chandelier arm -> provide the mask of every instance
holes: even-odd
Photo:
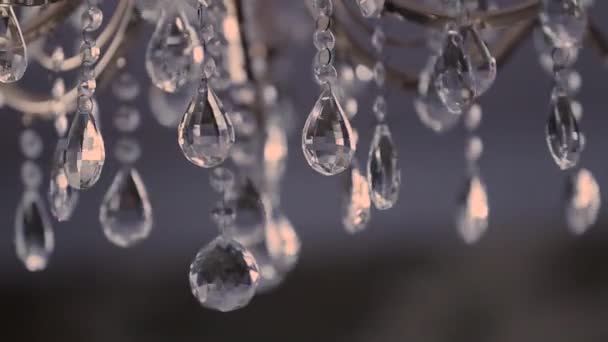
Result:
[[[65,0],[63,1],[57,2],[47,6],[48,7],[23,24],[23,28],[22,30],[25,42],[28,43],[34,42],[44,35],[56,28],[59,24],[73,12],[76,7],[80,4],[81,0]]]
[[[6,105],[20,112],[29,114],[38,118],[45,119],[51,119],[55,117],[54,104],[56,101],[50,96],[44,96],[37,94],[32,94],[21,89],[17,86],[13,84],[2,84],[0,90],[6,98]],[[131,25],[135,6],[135,0],[124,0],[120,2],[125,4],[124,10],[116,14],[119,18],[113,38],[104,53],[95,67],[95,74],[101,77],[106,69],[115,58],[121,46],[126,39]],[[77,87],[73,87],[59,100],[64,106],[65,110],[69,113],[73,112],[76,106],[77,92]]]
[[[599,54],[605,64],[608,64],[608,40],[594,20],[590,19],[588,26],[588,38],[592,45]]]

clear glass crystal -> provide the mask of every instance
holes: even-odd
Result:
[[[51,168],[49,187],[47,197],[52,215],[59,221],[68,221],[71,217],[77,204],[79,195],[78,191],[69,186],[67,176],[64,169],[65,163],[65,150],[66,144],[65,140],[59,140],[53,157],[53,161]]]
[[[99,219],[106,237],[111,242],[120,247],[130,247],[146,239],[149,235],[152,229],[153,221],[152,210],[146,188],[137,170],[133,168],[126,167],[120,170],[116,175],[102,202],[99,213]]]
[[[70,185],[77,189],[85,189],[89,188],[95,184],[99,178],[105,161],[105,149],[103,137],[97,127],[96,121],[93,115],[89,112],[77,112],[74,116],[72,124],[67,138],[65,171]]]
[[[318,50],[329,49],[333,49],[335,45],[335,38],[334,34],[330,31],[328,30],[324,30],[326,31],[318,31],[314,33],[313,40],[315,46]]]
[[[122,137],[116,141],[114,148],[114,154],[117,160],[123,164],[134,164],[141,157],[142,151],[141,145],[139,143],[136,139],[129,137]]]
[[[579,235],[584,233],[596,223],[601,206],[601,197],[600,188],[595,178],[589,170],[582,168],[569,178],[566,187],[566,204],[565,211],[568,227],[572,233]]]
[[[43,149],[43,142],[40,136],[35,130],[31,129],[26,129],[21,132],[20,139],[20,144],[21,150],[23,154],[26,158],[33,159],[39,158],[42,153]]]
[[[258,241],[252,242],[243,245],[251,254],[255,259],[259,275],[258,282],[256,288],[256,294],[263,294],[271,292],[280,286],[283,282],[286,276],[286,273],[278,269],[277,266],[269,252],[266,241],[263,236]]]
[[[116,111],[113,118],[114,125],[118,131],[123,132],[133,132],[139,127],[141,120],[141,115],[137,107],[130,105],[126,105],[122,104]]]
[[[88,7],[83,13],[82,18],[82,26],[84,30],[90,32],[95,31],[100,28],[103,21],[103,14],[102,10],[98,7],[93,5]]]
[[[248,244],[252,242],[257,241],[264,236],[264,230],[267,224],[268,216],[266,204],[263,200],[259,191],[255,185],[251,180],[247,179],[232,191],[226,192],[226,206],[233,208],[236,212],[236,218],[233,224],[225,227],[224,234],[244,244]]]
[[[542,0],[539,15],[543,30],[555,46],[560,47],[567,47],[580,45],[586,33],[587,21],[586,9],[580,0]]]
[[[571,101],[570,98],[563,94],[555,94],[552,103],[552,107],[546,128],[546,138],[549,149],[553,158],[559,167],[563,170],[571,168],[577,164],[584,147],[585,140],[583,135],[573,114]]]
[[[239,309],[247,305],[255,294],[260,275],[254,256],[237,242],[220,236],[211,242],[198,252],[190,267],[189,277],[191,289],[195,298],[205,307],[223,312],[227,312]]]
[[[17,255],[24,264],[27,269],[32,272],[44,270],[47,265],[54,248],[54,235],[50,220],[44,207],[44,203],[36,192],[26,191],[17,209],[15,219],[15,243]]]
[[[153,83],[159,88],[166,92],[174,93],[185,85],[191,78],[194,72],[199,70],[199,65],[203,62],[204,56],[203,48],[199,41],[196,33],[189,23],[186,15],[180,11],[174,11],[162,15],[148,44],[145,61],[147,71]]]
[[[373,32],[371,40],[373,48],[379,56],[383,51],[386,40],[386,36],[383,29],[381,25],[376,25]]]
[[[493,84],[496,78],[497,70],[496,60],[492,55],[487,45],[476,27],[472,26],[465,26],[461,31],[463,38],[463,45],[472,67],[474,79],[473,83],[476,96],[479,96],[486,92]]]
[[[265,230],[265,236],[266,244],[269,254],[272,259],[275,266],[280,272],[288,272],[294,269],[299,259],[301,248],[301,241],[294,227],[290,221],[286,216],[279,214],[268,220]]]
[[[467,161],[472,162],[479,160],[483,152],[483,142],[479,136],[471,136],[467,141],[465,147],[465,157]]]
[[[357,4],[358,4],[362,14],[365,17],[372,18],[376,18],[381,16],[384,6],[385,0],[357,0]]]
[[[368,158],[367,169],[367,180],[370,187],[370,192],[372,201],[377,209],[384,210],[392,208],[398,200],[401,182],[401,171],[398,165],[398,159],[396,147],[394,144],[389,128],[386,124],[379,124],[376,127]]]
[[[368,225],[371,218],[371,201],[369,184],[366,177],[362,173],[357,161],[354,159],[350,169],[346,174],[345,190],[344,194],[342,207],[343,211],[342,218],[342,223],[347,232],[352,234],[357,233],[365,229]]]
[[[210,176],[210,183],[212,188],[219,193],[223,193],[232,189],[235,184],[235,177],[234,173],[230,170],[226,168],[222,167],[216,167],[211,171]]]
[[[42,171],[38,165],[34,162],[30,160],[26,160],[22,165],[21,170],[21,175],[22,181],[26,187],[26,188],[31,189],[36,189],[41,185],[43,177]]]
[[[207,168],[214,167],[222,163],[229,155],[232,147],[235,141],[235,132],[231,121],[220,101],[211,88],[202,85],[201,87],[190,103],[182,119],[178,128],[178,142],[184,155],[189,161],[198,166]]]
[[[131,73],[124,72],[119,75],[116,78],[112,83],[111,89],[114,96],[118,99],[124,101],[133,101],[139,95],[140,91],[140,87],[139,83],[135,77]]]
[[[100,48],[96,45],[94,41],[90,42],[84,42],[81,48],[82,60],[84,65],[90,66],[94,64],[99,60],[101,53]]]
[[[319,98],[310,113],[306,121],[302,134],[302,146],[304,154],[309,165],[316,171],[324,175],[334,175],[344,171],[349,167],[355,151],[355,146],[352,139],[353,133],[350,123],[338,101],[330,86],[324,86]]]
[[[5,83],[11,83],[20,80],[24,74],[28,64],[27,57],[27,51],[25,43],[18,20],[11,6],[0,6],[0,82]]]
[[[387,104],[386,100],[384,96],[381,95],[376,97],[374,101],[373,106],[372,108],[377,120],[380,122],[384,121],[386,117],[387,113]]]
[[[62,77],[61,79],[60,77],[55,79],[53,85],[51,89],[51,95],[52,95],[54,99],[59,100],[65,93],[65,82]]]
[[[468,244],[476,243],[486,231],[488,226],[489,210],[488,198],[485,185],[478,175],[472,175],[466,182],[461,196],[458,200],[458,206],[456,220],[457,229],[464,241]]]

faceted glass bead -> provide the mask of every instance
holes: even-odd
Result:
[[[230,190],[235,184],[235,177],[234,173],[230,170],[226,168],[222,167],[215,167],[211,172],[209,177],[211,186],[215,191],[219,193],[223,193]]]
[[[580,169],[573,175],[569,177],[566,188],[566,206],[565,211],[568,227],[572,233],[579,235],[584,233],[596,223],[601,205],[601,195],[599,186],[595,178],[589,170],[585,169]]]
[[[315,46],[318,50],[327,49],[333,49],[335,45],[335,39],[334,35],[331,31],[327,30],[325,31],[318,31],[314,33],[313,40]]]
[[[386,36],[383,30],[381,25],[377,25],[374,30],[372,35],[371,42],[372,40],[372,45],[378,55],[382,53],[386,40]]]
[[[385,120],[387,113],[387,105],[386,100],[383,96],[379,96],[374,100],[373,107],[373,111],[376,118],[379,122],[381,122]]]
[[[253,255],[237,242],[220,236],[211,242],[198,252],[190,267],[189,277],[191,289],[195,298],[205,307],[223,312],[233,311],[246,306],[254,296],[259,279],[259,271]]]
[[[432,77],[434,80],[434,86],[440,98],[449,111],[456,114],[460,113],[470,106],[475,96],[475,88],[474,77],[471,63],[464,49],[463,41],[463,37],[459,31],[448,27],[444,40],[443,50],[436,61],[434,73]]]
[[[0,82],[5,83],[11,83],[20,80],[24,74],[28,64],[26,47],[19,23],[11,6],[0,6]]]
[[[224,234],[244,244],[248,244],[259,239],[264,236],[264,230],[266,226],[268,218],[267,208],[256,186],[251,180],[247,179],[232,191],[226,192],[226,206],[232,208],[236,211],[236,218],[233,224],[225,227]]]
[[[309,165],[316,171],[324,175],[334,175],[344,171],[349,167],[355,150],[351,125],[330,86],[326,84],[319,98],[311,111],[305,123],[302,135],[302,146],[305,157]]]
[[[571,101],[565,94],[557,94],[552,101],[552,107],[546,128],[546,138],[549,149],[553,158],[559,167],[563,170],[571,168],[577,164],[584,147],[584,136],[579,129],[577,121],[573,114]]]
[[[112,83],[111,89],[114,96],[119,99],[123,101],[133,101],[139,95],[140,91],[140,87],[139,83],[135,77],[131,74],[126,72],[119,75]]]
[[[121,137],[116,143],[114,149],[114,154],[117,160],[123,164],[134,164],[140,158],[142,153],[142,149],[139,143],[136,139],[129,137]]]
[[[366,177],[362,174],[357,161],[354,159],[350,169],[346,176],[345,189],[342,208],[343,210],[342,223],[347,232],[352,234],[357,233],[365,229],[368,225],[371,218],[371,201],[369,184]]]
[[[289,219],[285,216],[281,214],[274,217],[268,221],[265,231],[265,238],[267,248],[275,266],[281,272],[288,272],[294,269],[299,259],[301,247],[301,241],[295,229]]]
[[[65,82],[62,78],[58,77],[60,78],[56,78],[51,89],[51,93],[54,99],[59,100],[65,93]]]
[[[32,272],[44,270],[48,263],[49,258],[53,251],[54,247],[54,236],[52,226],[42,200],[36,192],[25,192],[16,212],[15,223],[15,243],[17,255],[24,264],[27,269]]]
[[[43,142],[40,136],[35,130],[31,129],[27,129],[21,132],[20,138],[20,142],[21,150],[25,157],[30,159],[34,159],[39,158],[43,150]]]
[[[374,79],[378,87],[382,87],[384,85],[386,78],[386,70],[384,64],[381,62],[377,62],[374,67],[373,71],[374,75]]]
[[[178,128],[178,142],[184,155],[189,161],[198,166],[207,168],[214,167],[220,164],[229,156],[231,149],[235,142],[235,132],[231,121],[224,108],[212,89],[206,86],[202,86],[192,100],[187,109]]]
[[[461,29],[461,32],[463,36],[463,45],[472,67],[474,79],[473,83],[474,87],[475,95],[479,96],[486,92],[492,85],[496,79],[497,69],[496,60],[492,55],[487,45],[478,31],[474,26],[467,26]]]
[[[50,177],[49,187],[47,195],[48,200],[51,213],[59,222],[68,221],[71,217],[77,204],[79,195],[78,191],[69,186],[68,180],[64,169],[65,163],[65,140],[59,140],[53,158]]]
[[[385,0],[357,0],[361,12],[364,17],[372,18],[376,18],[381,16],[384,6]]]
[[[99,7],[95,6],[90,6],[82,13],[82,25],[84,30],[89,32],[96,31],[101,25],[103,21],[103,12]]]
[[[152,210],[146,188],[139,174],[136,169],[127,167],[120,170],[115,177],[112,184],[105,195],[100,208],[99,219],[105,235],[110,242],[120,247],[130,247],[142,241],[148,237],[151,231],[153,223]]]
[[[580,45],[586,33],[587,21],[586,9],[580,0],[542,0],[539,15],[540,21],[544,32],[551,40],[554,46],[559,47],[567,47]]]
[[[465,157],[467,161],[472,162],[479,160],[483,152],[483,143],[480,137],[476,136],[471,136],[467,141],[465,145]]]
[[[139,111],[136,106],[126,105],[121,105],[114,114],[114,125],[118,131],[127,133],[135,131],[139,127],[141,120],[141,116]]]
[[[77,112],[74,116],[73,121],[67,139],[66,153],[64,170],[65,170],[70,186],[76,189],[85,189],[89,188],[95,184],[99,178],[105,161],[105,149],[103,137],[97,127],[96,121],[93,115],[89,112]]]
[[[197,70],[204,58],[204,53],[195,31],[189,23],[185,14],[180,11],[175,11],[171,13],[164,13],[161,17],[149,42],[147,49],[145,62],[147,71],[153,83],[159,88],[166,92],[173,93],[184,86],[191,78],[192,74]]]
[[[398,165],[397,151],[393,141],[392,136],[386,124],[379,124],[376,127],[368,158],[367,169],[367,180],[370,187],[371,199],[377,209],[384,210],[392,208],[398,200],[401,183],[401,171]]]
[[[472,175],[465,184],[464,190],[458,201],[458,207],[456,221],[457,228],[464,241],[468,244],[476,243],[486,231],[488,226],[489,208],[488,199],[485,185],[478,175]]]
[[[21,170],[21,175],[22,181],[27,188],[32,189],[36,189],[41,185],[43,177],[42,171],[38,165],[34,162],[30,160],[26,160],[22,165]]]

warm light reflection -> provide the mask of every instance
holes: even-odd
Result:
[[[351,193],[347,194],[346,202],[344,205],[343,225],[348,232],[353,234],[361,231],[365,229],[371,217],[371,199],[369,189],[369,185],[366,177],[362,175],[357,165],[352,165],[350,172],[350,189],[346,189]]]
[[[476,176],[469,181],[464,200],[459,209],[457,220],[457,224],[459,232],[466,243],[471,244],[476,243],[482,236],[485,232],[488,226],[489,208],[487,194],[485,184]]]
[[[567,201],[566,206],[566,218],[569,230],[573,233],[579,235],[587,231],[590,227],[594,225],[597,219],[601,205],[601,195],[599,186],[591,172],[586,169],[580,169],[570,181]]]

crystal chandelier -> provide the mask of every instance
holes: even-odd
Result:
[[[19,143],[25,160],[20,168],[24,190],[15,216],[15,242],[18,257],[29,271],[45,270],[54,250],[53,220],[69,221],[82,193],[95,185],[102,173],[106,154],[95,95],[98,84],[110,83],[116,106],[111,122],[122,137],[114,143],[113,155],[121,165],[101,204],[98,218],[106,238],[116,246],[127,248],[144,241],[153,231],[153,211],[143,178],[135,166],[143,149],[133,137],[140,125],[140,114],[134,102],[142,93],[138,82],[130,72],[125,54],[134,38],[148,40],[144,66],[153,86],[148,96],[160,124],[177,129],[177,141],[186,160],[197,167],[209,169],[210,184],[220,197],[210,214],[220,233],[196,254],[188,272],[193,295],[204,307],[228,312],[247,305],[255,294],[276,288],[297,263],[301,245],[296,230],[281,209],[281,191],[292,121],[288,114],[289,96],[274,72],[288,47],[266,40],[256,21],[255,1],[229,0],[122,0],[101,5],[101,0],[0,0],[1,29],[0,78],[3,104],[25,115]],[[487,191],[479,166],[484,144],[478,134],[483,112],[477,100],[494,85],[499,67],[526,36],[533,32],[540,62],[554,82],[545,134],[550,155],[561,170],[574,169],[567,186],[566,221],[572,233],[582,234],[596,222],[600,207],[600,189],[591,171],[577,167],[586,142],[578,124],[582,116],[582,106],[574,100],[581,78],[573,68],[585,36],[604,54],[608,44],[588,14],[591,0],[526,0],[500,9],[493,0],[309,0],[304,9],[314,23],[312,75],[319,86],[319,94],[301,131],[302,155],[313,170],[326,177],[341,174],[347,179],[341,220],[346,231],[353,234],[368,227],[372,209],[389,210],[398,202],[402,179],[398,153],[388,120],[395,114],[386,95],[389,85],[418,93],[412,107],[424,125],[438,133],[450,130],[461,121],[468,133],[465,145],[466,181],[458,203],[455,226],[465,243],[476,243],[488,228],[490,209]],[[358,107],[357,96],[365,83],[371,83],[374,99],[371,107],[376,123],[364,167],[354,158],[359,135],[352,122]],[[43,172],[35,160],[41,157],[43,146],[40,134],[29,125],[35,120],[53,120],[57,136],[49,183],[43,187]],[[427,64],[416,76],[399,70],[386,48],[426,46],[431,52]],[[54,83],[44,96],[36,96],[19,84],[31,62],[50,74]],[[385,28],[387,22],[419,23],[428,32],[425,39],[411,42]],[[70,54],[55,40],[65,25],[78,28],[77,52]],[[353,37],[352,25],[364,30],[370,42],[368,47]],[[146,21],[156,26],[150,38],[139,35],[138,27]]]

